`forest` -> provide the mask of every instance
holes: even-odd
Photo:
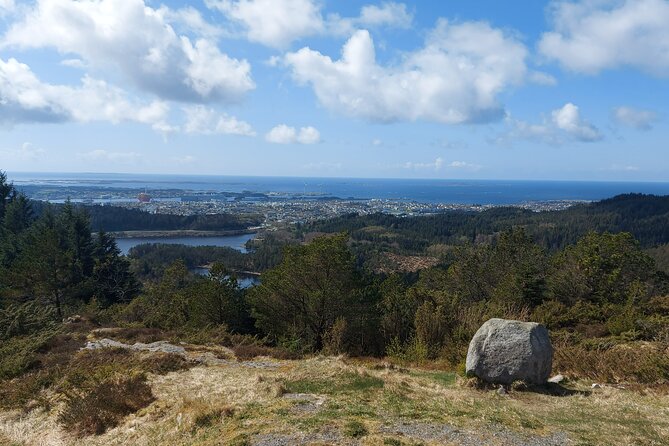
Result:
[[[238,215],[226,214],[204,215],[190,215],[186,216],[170,214],[149,213],[138,209],[131,209],[114,206],[92,205],[85,205],[77,204],[72,206],[83,209],[88,216],[91,228],[96,231],[101,230],[108,232],[133,231],[159,231],[182,230],[219,231],[232,231],[245,230],[252,226],[256,226],[262,223],[262,217],[255,215]],[[62,205],[45,204],[47,202],[34,201],[32,205],[34,214],[38,216],[50,209],[58,210]]]
[[[67,204],[58,207],[38,206],[16,191],[0,173],[0,407],[23,407],[44,389],[74,388],[81,399],[90,394],[91,382],[79,388],[65,367],[84,340],[72,327],[116,327],[144,331],[175,341],[193,341],[222,345],[250,355],[261,354],[292,358],[321,354],[385,357],[403,364],[426,364],[461,372],[469,340],[482,323],[493,316],[539,322],[549,328],[556,349],[555,368],[568,376],[657,386],[669,383],[669,277],[644,248],[666,243],[669,198],[629,195],[560,212],[537,214],[515,209],[498,209],[478,214],[457,213],[411,219],[379,215],[342,217],[267,236],[249,246],[249,255],[218,248],[192,250],[184,247],[151,245],[136,247],[129,257],[121,256],[113,238],[103,231],[95,232],[88,209]],[[364,248],[415,253],[435,252],[434,244],[447,247],[431,266],[413,271],[375,271]],[[261,284],[246,290],[239,288],[234,271],[253,268],[262,271]],[[191,275],[189,267],[213,261],[209,276]],[[101,385],[111,378],[102,373],[93,384]]]

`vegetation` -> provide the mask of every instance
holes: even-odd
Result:
[[[539,321],[549,328],[555,349],[554,371],[564,374],[572,383],[559,394],[580,394],[591,381],[663,392],[669,384],[669,275],[661,269],[667,241],[661,226],[669,205],[664,197],[628,196],[554,213],[529,213],[521,210],[497,209],[479,214],[455,213],[410,219],[385,216],[350,216],[265,235],[242,254],[228,249],[148,245],[135,248],[129,257],[121,256],[113,238],[103,231],[92,235],[91,219],[84,209],[67,203],[60,207],[37,206],[16,191],[0,172],[0,408],[30,413],[39,408],[76,436],[99,435],[137,413],[151,412],[176,438],[220,439],[228,444],[244,444],[273,422],[312,433],[314,441],[324,441],[315,428],[332,419],[339,436],[401,445],[404,437],[378,423],[417,417],[422,425],[480,428],[479,420],[532,436],[551,428],[588,443],[639,437],[652,444],[669,429],[648,410],[638,412],[639,403],[657,407],[662,396],[632,396],[629,403],[608,394],[610,409],[624,411],[633,422],[618,424],[596,402],[579,401],[569,408],[549,401],[550,395],[519,396],[516,402],[501,402],[494,396],[460,385],[468,341],[484,321],[492,317]],[[107,336],[127,344],[166,341],[185,344],[186,353],[169,354],[121,349],[82,350],[88,339]],[[389,253],[398,256],[435,257],[417,268],[378,271],[378,259]],[[240,289],[234,271],[262,270],[261,283],[248,290]],[[582,430],[570,410],[593,417],[591,432]],[[237,359],[239,367],[189,369],[196,364],[228,364]],[[193,275],[190,267],[211,263],[210,276]],[[215,384],[226,389],[217,402],[207,394]],[[220,381],[216,384],[198,382],[199,373]],[[481,392],[478,404],[467,392]],[[320,354],[354,359],[311,357]],[[238,388],[230,387],[226,379],[237,380]],[[171,406],[159,406],[160,399],[169,399]]]
[[[181,230],[199,230],[203,231],[244,230],[251,226],[256,226],[262,223],[261,217],[256,215],[239,215],[225,214],[180,216],[182,215],[149,213],[138,209],[130,209],[113,206],[91,205],[77,205],[90,216],[90,226],[95,230],[104,230],[108,232],[150,230],[156,231]],[[45,212],[55,205],[45,205],[40,202],[35,202],[34,207],[37,214]]]
[[[548,251],[556,251],[573,244],[589,232],[630,232],[644,248],[669,243],[669,229],[665,223],[669,217],[669,196],[659,196],[635,194],[627,194],[598,202],[576,205],[562,211],[538,212],[516,208],[495,208],[480,212],[457,211],[415,218],[406,218],[383,214],[364,215],[350,214],[335,219],[313,222],[302,227],[301,232],[305,234],[311,232],[329,233],[347,231],[354,242],[354,250],[369,258],[375,253],[396,250],[403,253],[423,253],[429,248],[467,244],[490,243],[496,234],[512,227],[522,227],[531,239]]]

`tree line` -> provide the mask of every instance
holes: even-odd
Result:
[[[556,251],[574,243],[591,231],[602,232],[630,232],[644,248],[669,243],[669,196],[660,196],[637,194],[626,194],[597,202],[576,205],[561,211],[538,212],[512,207],[495,208],[479,212],[453,211],[427,216],[405,218],[380,213],[371,215],[348,214],[334,219],[313,222],[302,227],[302,232],[333,232],[348,231],[355,241],[392,245],[406,252],[421,252],[429,245],[437,244],[460,245],[464,243],[489,242],[489,236],[510,227],[522,226],[533,240],[548,250]]]
[[[114,206],[92,205],[82,205],[78,204],[74,207],[83,208],[90,218],[90,224],[93,229],[111,232],[141,230],[201,230],[205,231],[244,230],[252,226],[256,226],[262,223],[262,217],[257,215],[210,214],[204,215],[183,215],[151,213],[138,209],[131,209]],[[58,209],[59,205],[49,205],[48,203],[35,201],[32,208],[37,216],[48,209]]]

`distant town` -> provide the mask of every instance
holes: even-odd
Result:
[[[172,189],[140,190],[134,188],[62,187],[31,185],[23,188],[24,192],[33,199],[57,203],[69,200],[75,203],[107,205],[143,210],[150,213],[182,215],[228,214],[255,214],[264,216],[265,225],[299,223],[330,218],[351,213],[362,214],[385,213],[400,216],[413,216],[435,214],[450,211],[464,211],[477,212],[503,205],[478,204],[435,203],[396,199],[363,199],[343,198],[318,194],[270,193],[258,192],[226,192]],[[537,212],[562,210],[579,203],[588,202],[584,200],[552,200],[548,201],[530,201],[512,205],[504,205],[522,208]]]

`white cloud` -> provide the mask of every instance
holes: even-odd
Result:
[[[512,140],[523,139],[537,141],[553,145],[560,145],[569,141],[594,142],[601,140],[603,136],[597,127],[581,118],[579,107],[571,103],[567,103],[562,107],[551,112],[550,119],[544,119],[541,124],[533,124],[507,116],[506,122],[512,129],[497,138],[495,142],[504,144]]]
[[[283,48],[298,38],[323,32],[325,28],[320,10],[320,5],[314,0],[205,0],[206,5],[210,8],[218,10],[237,23],[244,27],[248,39],[270,47]]]
[[[190,164],[196,161],[197,160],[194,156],[188,155],[184,155],[186,156],[178,157],[172,157],[172,160],[178,164]]]
[[[136,152],[112,152],[99,149],[88,152],[78,154],[78,157],[86,161],[99,162],[109,162],[123,164],[133,164],[139,161],[142,157],[142,155]]]
[[[563,107],[552,112],[553,123],[559,128],[577,140],[587,142],[597,141],[603,138],[598,129],[588,122],[581,119],[578,107],[571,103],[567,103]]]
[[[65,59],[60,62],[61,65],[73,68],[82,69],[88,68],[87,67],[86,63],[82,60],[77,58],[72,58],[70,59]]]
[[[394,27],[399,28],[410,28],[413,18],[412,14],[408,12],[405,4],[393,2],[384,2],[379,5],[366,5],[361,8],[359,16],[343,18],[334,13],[324,18],[322,12],[323,2],[316,0],[205,0],[205,4],[211,9],[217,10],[240,27],[248,40],[274,48],[283,49],[295,41],[305,37],[324,34],[347,35],[360,28]]]
[[[432,162],[425,163],[407,162],[401,167],[406,169],[415,170],[429,169],[437,171],[443,167],[444,163],[443,158],[439,157]]]
[[[402,28],[406,28],[410,27],[413,19],[412,15],[408,12],[405,4],[392,2],[383,2],[381,6],[371,5],[364,6],[361,10],[359,21],[362,26],[388,25]]]
[[[463,161],[454,161],[447,163],[442,157],[438,157],[432,162],[424,163],[408,162],[402,165],[403,168],[413,170],[430,170],[439,171],[445,169],[455,169],[477,171],[481,169],[481,165],[470,163]]]
[[[225,30],[209,23],[203,18],[199,10],[191,6],[186,7],[175,10],[170,9],[162,5],[160,10],[165,16],[166,20],[186,30],[205,37],[212,38],[217,38],[226,34]]]
[[[299,132],[297,136],[297,141],[301,144],[315,144],[320,142],[321,138],[320,133],[316,128],[310,126],[308,127],[302,127]]]
[[[362,7],[358,17],[350,18],[342,18],[337,15],[333,15],[329,16],[326,24],[328,31],[334,34],[345,35],[353,33],[356,29],[367,28],[390,27],[405,29],[410,28],[413,20],[413,15],[407,11],[406,5],[402,3],[388,2],[383,2],[380,6],[374,5],[367,5]]]
[[[641,169],[637,166],[631,165],[624,165],[614,164],[603,170],[615,171],[620,172],[636,172],[640,170]]]
[[[256,134],[251,125],[244,121],[240,121],[236,117],[223,114],[217,114],[213,109],[200,105],[185,107],[184,111],[186,115],[186,122],[183,129],[186,133],[209,134],[230,134],[248,136],[254,136]]]
[[[553,86],[557,85],[557,80],[552,75],[542,72],[537,71],[533,71],[528,76],[530,81],[537,84],[547,86]]]
[[[655,112],[648,110],[637,109],[625,106],[619,106],[621,107],[614,108],[612,113],[614,119],[618,124],[634,128],[640,130],[650,130],[653,123],[659,118]]]
[[[18,149],[0,150],[0,159],[7,161],[36,161],[40,159],[45,155],[46,151],[40,148],[36,148],[30,143],[26,142]]]
[[[496,97],[510,87],[524,82],[527,71],[525,61],[528,51],[520,42],[483,22],[469,22],[453,25],[441,19],[435,29],[431,32],[423,49],[407,54],[402,62],[395,66],[381,66],[376,61],[374,44],[369,32],[363,30],[355,33],[343,47],[341,60],[335,60],[307,47],[286,55],[283,62],[292,69],[293,78],[299,83],[311,85],[320,103],[327,108],[348,115],[381,122],[425,120],[453,124],[469,122],[482,122],[502,118],[503,110]]]
[[[166,99],[197,102],[217,101],[232,102],[240,100],[244,94],[255,87],[251,76],[249,63],[245,60],[239,60],[222,53],[213,41],[205,37],[192,40],[184,35],[178,35],[169,22],[173,17],[166,8],[153,9],[142,0],[100,0],[94,1],[38,0],[22,19],[13,24],[2,39],[2,46],[6,48],[56,48],[61,54],[76,55],[92,67],[102,72],[112,69],[118,71],[138,87]]]
[[[669,76],[669,3],[665,0],[585,0],[580,2],[564,1],[554,1],[551,6],[554,30],[544,33],[539,43],[539,51],[548,58],[556,60],[569,70],[589,74],[595,74],[603,70],[627,66],[635,67],[659,76]]]
[[[15,9],[15,4],[14,0],[0,0],[0,17],[1,17],[5,14],[11,12]]]
[[[295,127],[291,127],[284,124],[280,124],[270,130],[265,137],[266,141],[278,144],[293,144],[297,143],[302,144],[315,144],[320,142],[320,133],[316,128],[309,126],[300,128],[299,132]]]
[[[12,58],[7,61],[0,59],[0,124],[11,125],[21,123],[75,121],[79,122],[102,121],[117,123],[124,121],[131,121],[150,125],[159,132],[170,129],[166,122],[169,108],[164,102],[156,101],[146,104],[129,100],[121,89],[109,85],[103,81],[94,79],[87,76],[83,77],[79,86],[55,85],[41,82],[28,66]]]
[[[477,164],[469,163],[462,161],[454,161],[449,164],[448,163],[448,167],[459,169],[463,169],[476,171],[481,169],[482,167],[483,166]]]

